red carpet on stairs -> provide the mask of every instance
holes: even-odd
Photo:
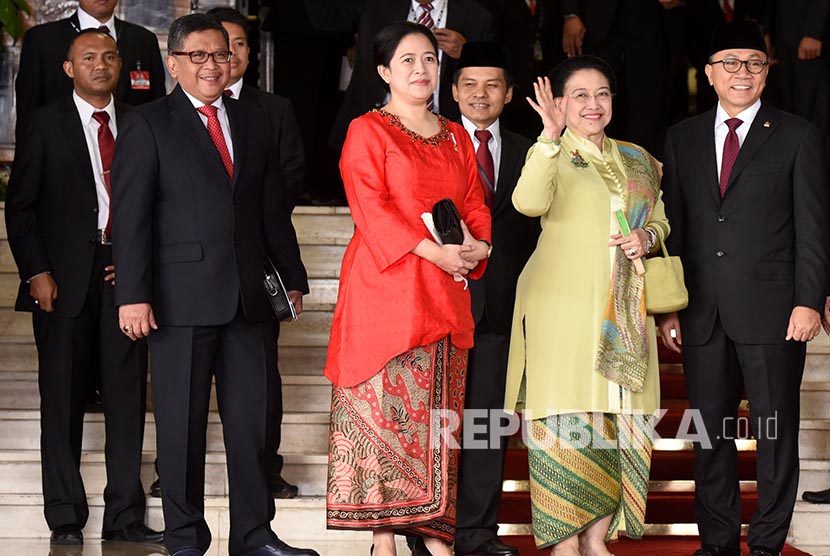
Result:
[[[637,540],[625,539],[609,544],[609,550],[616,556],[690,556],[700,547],[698,538],[678,536],[667,537],[661,536],[653,536]],[[519,547],[521,556],[547,556],[551,553],[549,549],[541,551],[536,550],[532,536],[506,536],[501,539],[508,544]],[[810,556],[809,554],[788,546],[782,551],[783,556]],[[745,556],[749,552],[744,539],[743,552]]]

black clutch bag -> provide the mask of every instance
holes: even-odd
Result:
[[[264,257],[264,273],[263,284],[275,318],[279,321],[289,320],[293,320],[297,318],[297,314],[293,304],[288,296],[284,285],[278,272],[272,262],[268,257]]]
[[[432,209],[433,224],[440,239],[443,244],[462,244],[464,239],[459,212],[451,199],[447,198],[436,202]]]

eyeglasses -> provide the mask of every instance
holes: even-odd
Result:
[[[187,55],[192,63],[197,64],[205,64],[209,58],[213,58],[214,62],[220,64],[229,63],[233,54],[231,51],[221,50],[210,53],[203,51],[177,52],[171,52],[172,55],[176,56],[183,55]]]
[[[727,58],[720,60],[707,62],[711,65],[717,64],[719,63],[723,65],[724,70],[730,73],[737,73],[740,69],[742,65],[745,65],[748,72],[752,74],[760,74],[769,63],[766,61],[756,59],[746,60],[740,60],[732,58]]]
[[[590,99],[594,99],[598,102],[603,104],[610,103],[614,95],[612,94],[610,90],[601,90],[592,95],[583,89],[577,89],[577,90],[567,95],[571,99],[581,104],[587,104]]]

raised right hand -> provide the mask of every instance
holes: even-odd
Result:
[[[57,284],[49,273],[45,272],[32,278],[29,283],[30,289],[30,296],[34,299],[36,304],[45,312],[53,312],[54,308],[53,303],[57,297],[58,293]]]
[[[541,118],[544,128],[541,135],[552,140],[558,140],[565,126],[565,112],[569,98],[565,96],[558,98],[554,98],[549,78],[547,77],[539,77],[533,85],[536,101],[527,97],[528,102]]]

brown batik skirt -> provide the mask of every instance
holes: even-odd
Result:
[[[333,388],[330,431],[327,495],[327,528],[332,529],[387,529],[400,534],[435,537],[451,544],[455,540],[457,472],[466,379],[467,351],[454,348],[448,336],[431,344],[414,348],[394,358],[370,379],[354,387]]]

